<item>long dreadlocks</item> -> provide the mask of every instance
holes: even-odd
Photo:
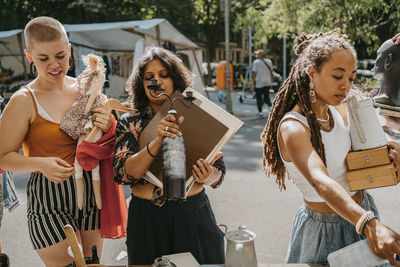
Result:
[[[303,34],[295,39],[295,53],[299,56],[291,70],[288,77],[282,85],[277,94],[270,112],[268,121],[261,136],[264,149],[263,165],[266,176],[277,175],[276,182],[279,186],[280,190],[286,189],[285,180],[286,174],[286,169],[279,153],[278,144],[278,126],[284,115],[298,105],[302,113],[307,119],[311,134],[311,142],[313,147],[326,165],[325,149],[322,142],[321,129],[315,114],[312,110],[309,94],[310,88],[310,79],[308,75],[308,68],[312,66],[319,72],[323,64],[328,60],[331,53],[340,49],[345,49],[351,51],[356,56],[354,48],[340,35],[334,35],[335,30],[325,33],[321,33],[309,35]]]

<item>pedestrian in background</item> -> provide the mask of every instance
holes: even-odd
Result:
[[[264,51],[260,49],[255,52],[256,58],[257,58],[253,63],[252,72],[253,70],[253,78],[255,89],[257,106],[258,110],[260,116],[263,116],[262,109],[264,103],[268,105],[268,110],[272,106],[271,101],[269,95],[269,90],[272,89],[273,75],[273,65],[271,60],[267,58],[264,58]]]
[[[332,32],[309,35],[303,34],[295,40],[294,48],[298,57],[286,80],[277,94],[266,126],[261,136],[264,148],[264,158],[263,163],[267,173],[277,175],[276,181],[281,189],[285,189],[285,177],[289,175],[303,195],[304,203],[297,212],[292,229],[286,260],[287,263],[327,263],[328,254],[363,239],[367,238],[372,251],[379,256],[388,259],[393,266],[400,266],[400,261],[395,261],[394,256],[400,254],[400,235],[390,229],[381,223],[374,200],[366,191],[350,192],[345,178],[346,170],[345,158],[351,148],[351,142],[348,128],[347,105],[340,105],[349,92],[356,76],[357,63],[355,50],[346,40]],[[390,157],[397,165],[399,161],[400,147],[390,142]]]

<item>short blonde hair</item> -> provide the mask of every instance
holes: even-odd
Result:
[[[42,16],[33,19],[29,21],[24,30],[25,43],[28,50],[33,48],[33,41],[47,42],[54,41],[60,39],[67,44],[69,41],[65,30],[62,24],[57,20],[50,17]]]
[[[255,50],[255,55],[258,56],[263,57],[265,55],[264,50],[260,49],[256,51]]]

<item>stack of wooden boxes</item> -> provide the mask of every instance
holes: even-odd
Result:
[[[350,191],[353,191],[367,189],[395,185],[399,182],[396,173],[394,163],[390,160],[387,146],[377,148],[359,151],[349,152],[346,158],[346,162],[348,170],[346,177]]]

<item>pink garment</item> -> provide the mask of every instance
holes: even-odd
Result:
[[[82,142],[78,147],[77,152],[77,160],[84,170],[89,171],[95,168],[100,163],[101,190],[102,206],[100,217],[100,228],[101,236],[104,238],[118,239],[126,236],[127,216],[127,206],[124,193],[122,186],[113,181],[114,171],[112,164],[112,159],[114,151],[114,141],[116,122],[114,119],[113,124],[110,130],[102,136],[103,137],[94,143],[88,142],[84,140]],[[101,145],[109,140],[111,142]]]

